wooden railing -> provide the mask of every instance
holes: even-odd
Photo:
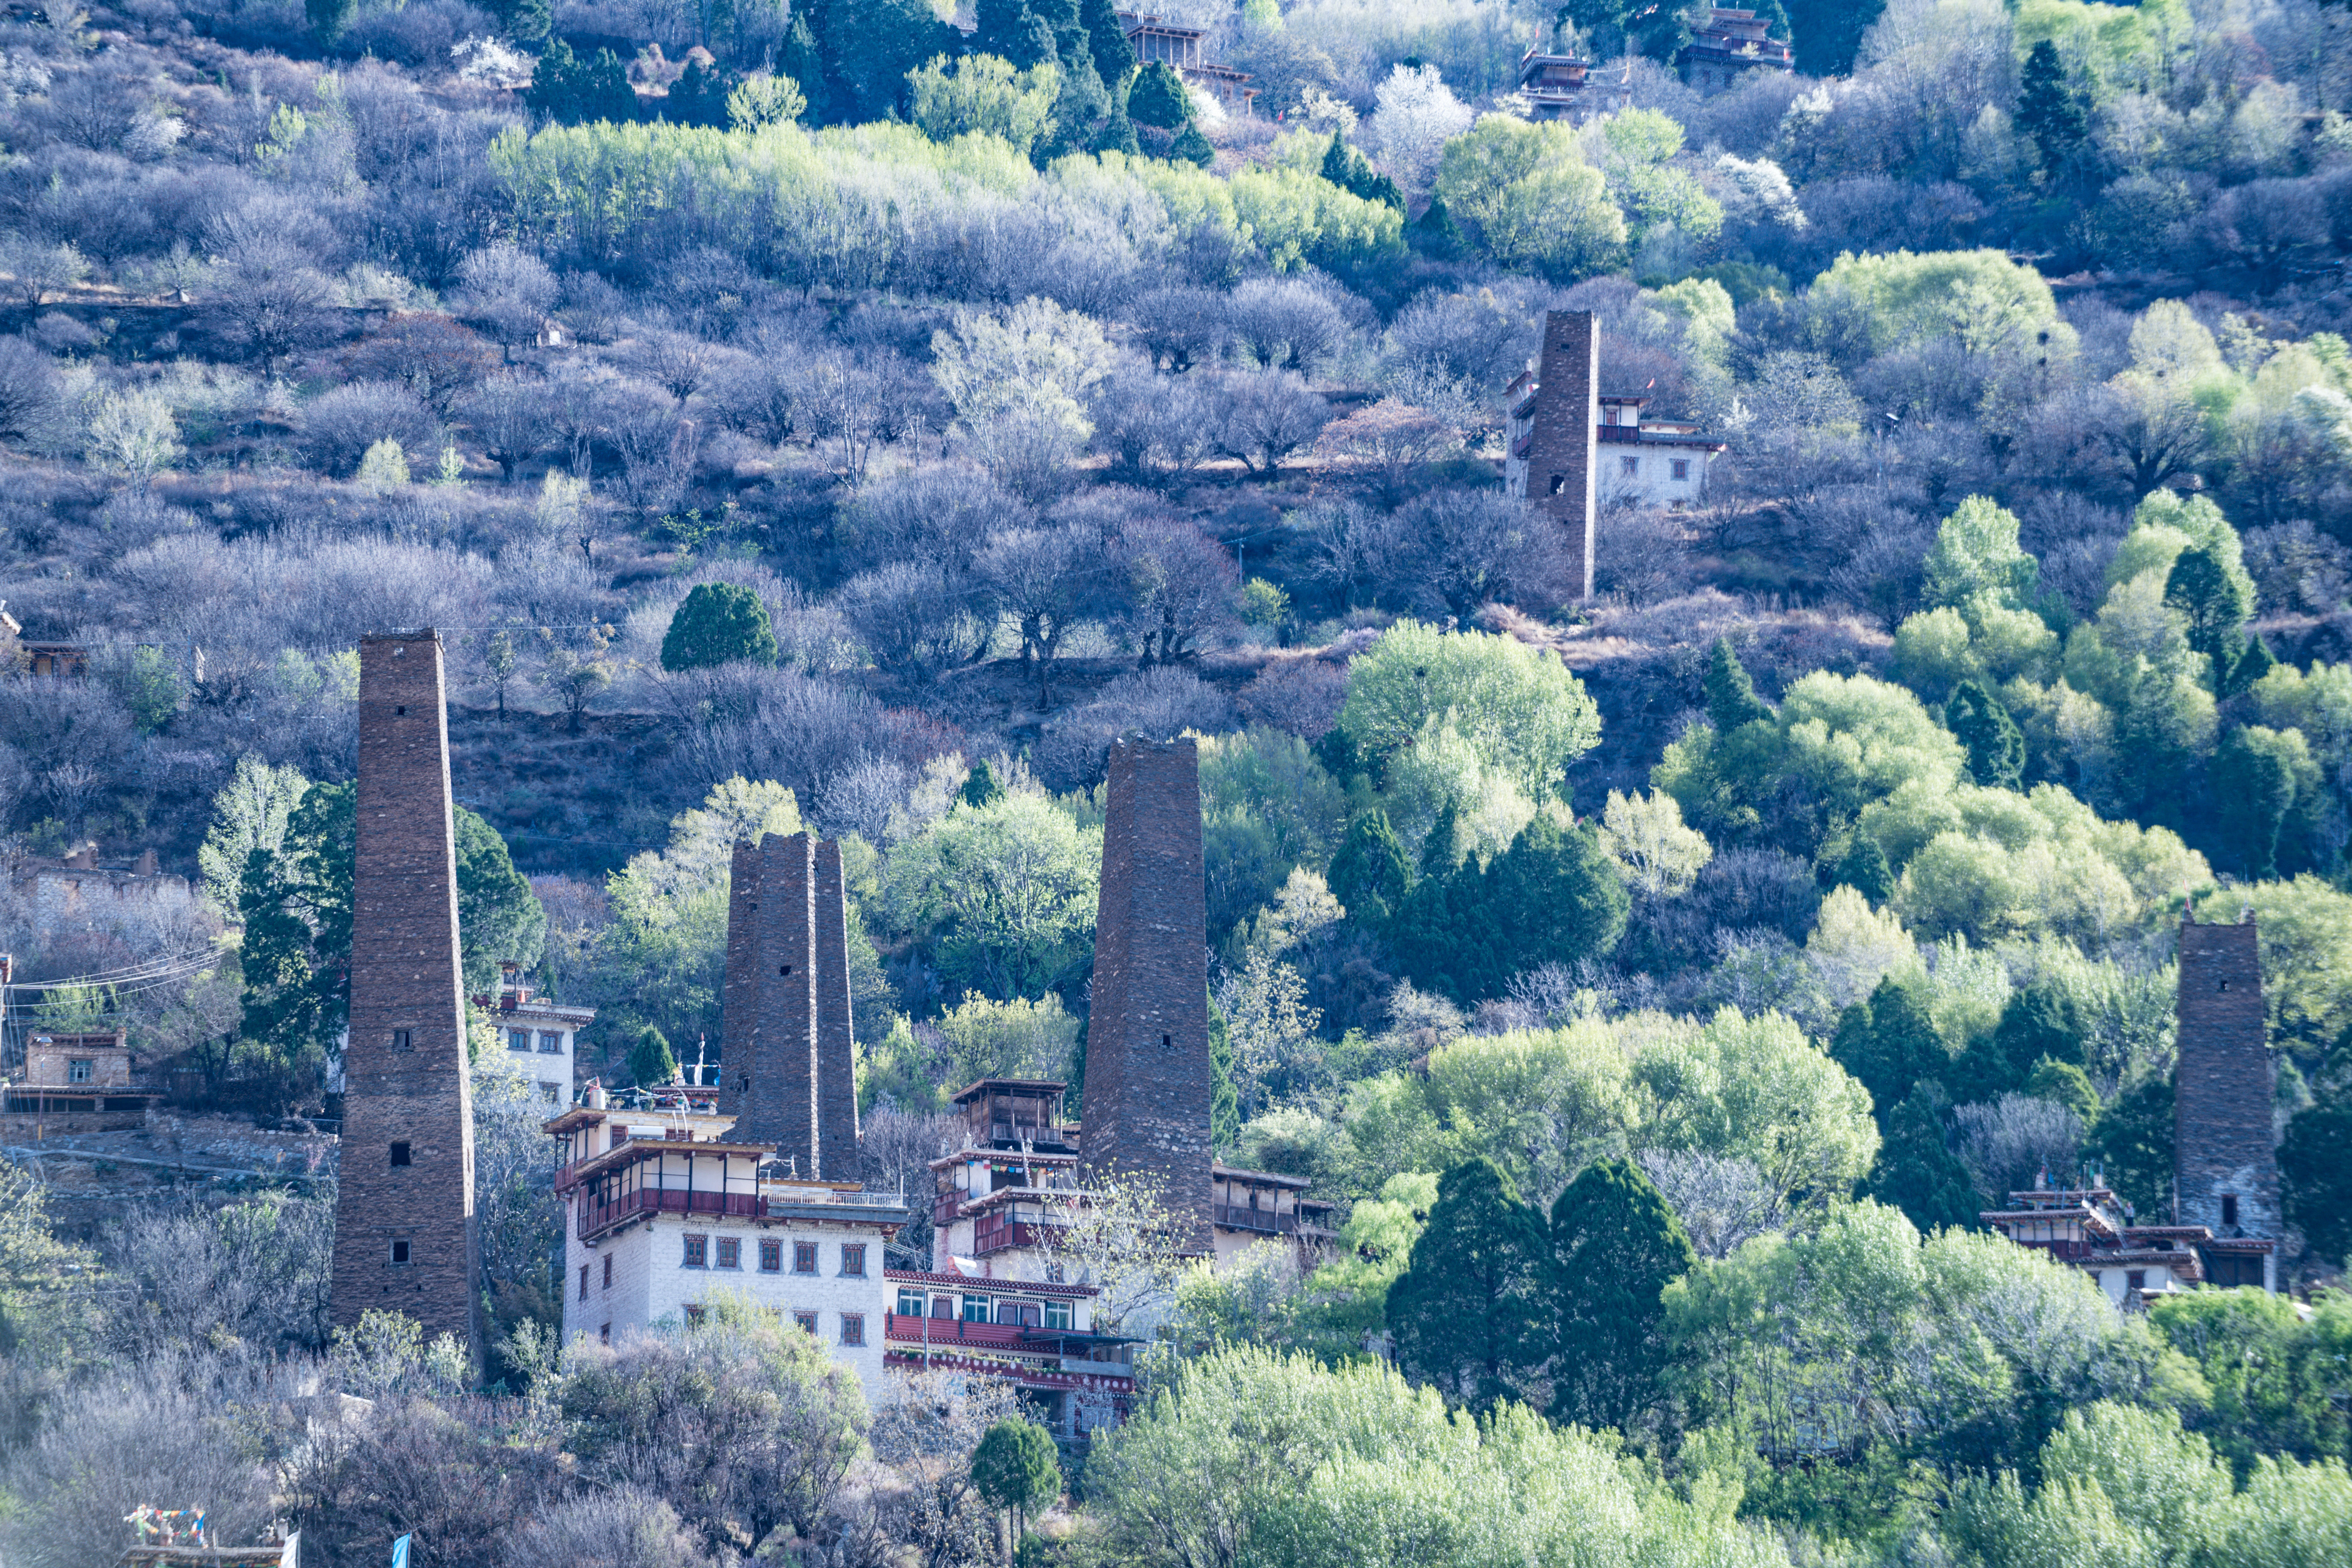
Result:
[[[642,1188],[621,1194],[609,1203],[582,1202],[576,1225],[580,1239],[586,1241],[639,1215],[658,1212],[752,1217],[764,1213],[764,1203],[757,1194],[649,1188]]]

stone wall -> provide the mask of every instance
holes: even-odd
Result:
[[[1204,1254],[1211,1249],[1210,1205],[1212,1070],[1208,1045],[1203,855],[1196,745],[1190,739],[1163,743],[1120,740],[1109,750],[1108,805],[1087,1055],[1082,1147],[1088,1177],[1116,1173],[1150,1183],[1183,1224],[1187,1247]]]
[[[356,857],[348,1046],[331,1291],[334,1321],[349,1326],[369,1309],[397,1310],[422,1322],[429,1335],[454,1332],[479,1357],[478,1266],[467,1053],[459,951],[442,643],[430,630],[362,637]]]
[[[1595,316],[1591,311],[1549,311],[1546,318],[1528,471],[1527,492],[1533,505],[1557,523],[1570,558],[1570,577],[1579,597],[1590,598],[1593,591],[1599,331]]]
[[[827,840],[815,844],[814,957],[817,994],[816,1061],[816,1132],[822,1177],[832,1182],[862,1180],[847,948],[845,900],[839,843]]]
[[[838,845],[802,835],[765,837],[757,846],[739,844],[734,852],[723,1003],[721,1110],[735,1115],[734,1141],[774,1146],[792,1172],[845,1182],[859,1179],[859,1160],[844,893]]]
[[[2280,1194],[2273,1117],[2274,1066],[2267,1044],[2256,927],[2251,917],[2240,924],[2183,923],[2179,937],[2176,1092],[2176,1176],[2178,1223],[2210,1226],[2216,1237],[2275,1238],[2281,1233]],[[2234,1198],[2235,1220],[2225,1218],[2225,1199]]]

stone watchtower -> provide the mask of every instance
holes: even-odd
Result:
[[[1599,330],[1593,311],[1550,311],[1546,314],[1531,434],[1526,461],[1528,500],[1558,524],[1570,558],[1570,581],[1579,598],[1590,598],[1593,591],[1597,466]]]
[[[444,697],[443,645],[436,632],[364,636],[360,641],[359,748],[348,1045],[331,1289],[332,1320],[347,1327],[371,1308],[401,1311],[423,1323],[428,1336],[455,1332],[479,1363],[478,1268],[467,1032],[459,949],[453,817]]]
[[[768,835],[756,845],[738,842],[733,851],[723,1010],[722,1109],[737,1117],[733,1136],[740,1142],[772,1145],[798,1175],[856,1182],[860,1174],[842,868],[838,844],[802,835]]]
[[[2281,1231],[2281,1200],[2273,1128],[2274,1066],[2267,1044],[2256,926],[2251,917],[2237,924],[2199,924],[2192,916],[2185,920],[2179,935],[2176,1089],[2176,1224],[2208,1227],[2214,1242],[2203,1247],[2206,1279],[2213,1284],[2276,1287],[2274,1248]]]
[[[1188,1250],[1210,1249],[1212,1069],[1208,1039],[1203,847],[1195,742],[1187,739],[1163,743],[1121,739],[1109,751],[1108,803],[1084,1086],[1082,1152],[1086,1173],[1137,1176],[1159,1187],[1160,1201],[1180,1219]]]

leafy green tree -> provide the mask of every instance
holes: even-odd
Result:
[[[2347,1394],[2352,1394],[2352,1371],[2340,1357],[2352,1337],[2352,1300],[2336,1292],[2321,1296],[2319,1303],[2336,1321],[2305,1321],[2293,1300],[2255,1288],[2171,1293],[2150,1305],[2151,1325],[2202,1372],[2210,1397],[2185,1424],[2207,1438],[2242,1478],[2251,1473],[2259,1456],[2284,1456],[2306,1462],[2347,1456]]]
[[[1568,765],[1601,739],[1600,711],[1588,691],[1551,651],[1536,649],[1512,637],[1479,632],[1450,632],[1408,620],[1390,626],[1376,645],[1353,661],[1339,721],[1363,757],[1375,763],[1418,742],[1433,721],[1451,721],[1485,764],[1507,773],[1531,800],[1541,800],[1560,791]]]
[[[633,1081],[641,1086],[655,1086],[667,1083],[678,1075],[678,1066],[667,1039],[658,1028],[649,1025],[640,1030],[629,1050],[628,1061]]]
[[[1595,1161],[1560,1194],[1551,1211],[1549,1275],[1554,1316],[1553,1419],[1595,1427],[1626,1428],[1657,1403],[1667,1353],[1663,1291],[1691,1268],[1696,1256],[1680,1221],[1640,1166],[1626,1159]]]
[[[2047,978],[2035,980],[2013,993],[2005,1004],[1992,1037],[2012,1082],[2023,1079],[2044,1059],[2076,1065],[2085,1062],[2084,1043],[2088,1028],[2074,994],[2062,983]]]
[[[2303,1230],[2311,1251],[2341,1266],[2352,1256],[2352,1103],[2325,1103],[2302,1110],[2289,1121],[2279,1154],[2286,1220]]]
[[[1708,667],[1703,681],[1708,716],[1718,735],[1728,736],[1748,722],[1770,721],[1773,710],[1755,694],[1753,682],[1727,637],[1718,638],[1710,652]]]
[[[239,891],[250,855],[257,848],[275,855],[284,842],[292,815],[313,785],[295,766],[275,767],[250,752],[239,757],[231,781],[214,797],[215,820],[197,853],[205,894],[224,911],[238,909]]]
[[[1176,132],[1189,126],[1192,118],[1190,100],[1181,76],[1163,60],[1144,61],[1127,96],[1126,113],[1134,123]]]
[[[983,1500],[1012,1515],[1010,1538],[1016,1542],[1023,1536],[1022,1516],[1060,1497],[1063,1480],[1055,1443],[1044,1427],[1014,1416],[993,1425],[984,1435],[971,1455],[971,1467],[973,1483]]]
[[[1915,984],[1908,978],[1892,975],[1883,978],[1868,998],[1844,1010],[1831,1047],[1831,1055],[1870,1091],[1874,1105],[1883,1111],[1907,1098],[1919,1079],[1943,1077],[1951,1059]]]
[[[2140,1213],[2154,1216],[2168,1215],[2175,1164],[2175,1120],[2173,1087],[2169,1079],[2150,1079],[2126,1091],[2109,1105],[2093,1128],[2089,1142],[2100,1159],[2108,1185]]]
[[[2038,580],[2039,563],[2019,545],[2019,519],[1987,497],[1968,496],[1939,526],[1937,542],[1924,563],[1923,599],[1931,606],[1964,606],[1982,595],[2011,609],[2022,608]]]
[[[2275,878],[2282,831],[2295,804],[2296,780],[2275,745],[2263,743],[2271,734],[2257,736],[2246,728],[2234,730],[2216,752],[2208,773],[2226,853],[2250,880]]]
[[[2095,1122],[2102,1108],[2097,1092],[2082,1068],[2073,1063],[2043,1058],[2024,1080],[2023,1092],[2067,1108],[2085,1128]]]
[[[257,846],[247,858],[237,904],[245,927],[242,955],[245,988],[240,1033],[247,1042],[267,1047],[283,1062],[331,1047],[346,1017],[356,838],[355,785],[312,785],[289,816],[283,840],[276,852]]]
[[[2055,180],[2088,136],[2088,117],[2084,101],[2072,86],[2054,43],[2046,38],[2035,42],[2022,68],[2015,122],[2016,130],[2035,143],[2045,173]]]
[[[1088,963],[1100,872],[1101,828],[1080,828],[1072,816],[1038,794],[1008,793],[982,807],[959,803],[929,830],[898,846],[886,867],[883,901],[896,930],[916,933],[948,984],[998,997],[1035,996],[1070,983]]]
[[[1930,1085],[1924,1084],[1881,1119],[1885,1139],[1866,1189],[1866,1195],[1901,1210],[1923,1233],[1945,1226],[1969,1228],[1976,1226],[1982,1201],[1966,1168],[1948,1149],[1941,1110],[1942,1100]]]
[[[663,640],[660,657],[664,669],[673,672],[743,661],[773,665],[779,649],[768,613],[755,591],[744,585],[717,583],[700,584],[692,589],[675,613]]]
[[[1332,861],[1328,882],[1350,918],[1372,931],[1380,931],[1402,906],[1412,884],[1412,865],[1383,810],[1376,807],[1355,817]]]
[[[2025,757],[2023,735],[2003,704],[1981,683],[1969,679],[1956,686],[1944,711],[1945,722],[1968,752],[1968,773],[1979,786],[2020,789]]]
[[[1480,1158],[1458,1166],[1441,1178],[1437,1204],[1413,1248],[1411,1265],[1389,1289],[1387,1310],[1400,1368],[1415,1380],[1433,1384],[1449,1398],[1483,1411],[1519,1394],[1544,1356],[1538,1297],[1548,1237],[1541,1215],[1520,1201],[1508,1178],[1491,1161]]]
[[[962,53],[962,36],[938,16],[923,0],[820,0],[813,31],[824,70],[830,119],[863,124],[903,115],[909,97],[908,74],[937,56]]]

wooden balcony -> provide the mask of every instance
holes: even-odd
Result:
[[[724,1194],[714,1191],[690,1191],[680,1189],[641,1188],[617,1195],[611,1203],[581,1202],[577,1218],[577,1235],[583,1242],[590,1241],[638,1217],[656,1213],[746,1217],[758,1217],[766,1212],[765,1201],[755,1194]]]
[[[1271,1235],[1290,1235],[1297,1230],[1297,1215],[1294,1213],[1223,1204],[1213,1205],[1213,1224],[1227,1228],[1247,1230]]]

